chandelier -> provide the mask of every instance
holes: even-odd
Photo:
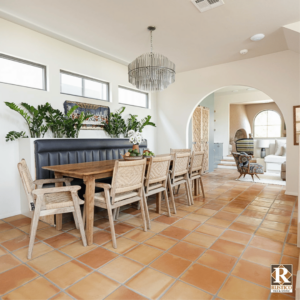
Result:
[[[152,43],[152,33],[156,28],[152,26],[149,26],[148,29],[150,32],[150,39],[151,49],[150,53],[146,53],[140,56],[128,65],[128,70],[129,82],[134,85],[141,90],[147,91],[151,91],[164,90],[167,86],[175,81],[175,64],[166,57],[160,54],[154,53],[152,51],[153,48]]]

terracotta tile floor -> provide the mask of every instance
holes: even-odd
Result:
[[[141,215],[139,211],[131,207],[121,212],[120,217],[115,226],[117,235],[118,250],[112,247],[106,211],[95,214],[94,244],[88,247],[83,247],[79,234],[72,223],[64,224],[62,231],[58,231],[44,223],[40,222],[32,259],[27,261],[27,252],[29,225],[30,219],[22,215],[15,216],[0,220],[0,300],[19,299],[113,299],[117,300],[145,299],[182,300],[199,299],[292,299],[296,294],[270,295],[270,264],[284,263],[293,264],[295,275],[298,267],[299,250],[296,246],[297,228],[297,197],[284,195],[284,187],[280,186],[236,181],[237,173],[233,170],[220,169],[203,177],[206,198],[194,197],[195,205],[187,208],[184,196],[176,200],[177,210],[176,216],[169,217],[155,213],[155,204],[153,199],[149,199],[151,230],[144,232],[141,228]],[[163,201],[162,211],[166,213]]]

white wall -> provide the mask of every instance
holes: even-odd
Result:
[[[55,108],[63,110],[63,101],[68,100],[105,105],[109,106],[112,112],[122,106],[118,104],[118,85],[120,85],[132,88],[127,79],[127,67],[117,63],[54,39],[26,28],[4,20],[0,18],[0,52],[12,56],[42,64],[47,66],[48,91],[44,91],[0,83],[0,93],[1,97],[0,110],[0,161],[1,165],[0,186],[1,191],[0,206],[0,218],[20,213],[20,205],[19,176],[17,170],[17,165],[19,158],[19,142],[5,142],[5,135],[12,130],[19,131],[27,129],[22,117],[5,106],[4,101],[19,103],[26,102],[34,106],[48,102]],[[110,103],[79,97],[60,94],[60,69],[61,69],[110,82]],[[156,114],[157,110],[155,94],[150,95],[150,109],[146,109],[129,106],[127,106],[124,114],[125,118],[129,113],[138,115],[141,119],[148,115],[152,116],[153,122],[157,121]],[[156,135],[157,129],[151,127],[144,130],[144,135],[148,142],[149,148],[156,152]],[[84,138],[90,137],[95,138],[106,138],[104,131],[81,131],[79,137]]]
[[[168,152],[170,147],[175,148],[182,148],[187,146],[188,138],[188,122],[194,109],[199,103],[203,99],[213,92],[223,87],[235,85],[249,86],[262,91],[275,101],[282,113],[286,122],[287,134],[287,193],[297,195],[299,182],[299,147],[293,145],[293,105],[300,105],[299,96],[299,55],[289,50],[272,54],[235,62],[213,66],[177,74],[176,82],[164,91],[158,94],[158,124],[159,128],[158,135],[158,152],[162,153]],[[228,148],[229,135],[226,138],[227,144],[223,148]],[[225,105],[224,109],[229,112],[229,107]],[[224,126],[220,120],[220,126]],[[216,136],[215,140],[219,140]]]

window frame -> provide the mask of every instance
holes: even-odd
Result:
[[[93,99],[99,101],[110,102],[110,84],[109,82],[97,79],[71,72],[60,69],[60,94],[68,95],[73,96],[89,99]],[[62,86],[61,75],[64,74],[80,78],[82,81],[82,86],[81,91],[82,89],[82,95],[78,95],[66,93],[62,92]],[[106,84],[107,86],[107,100],[101,99],[100,98],[88,97],[84,95],[85,93],[85,83],[84,79],[91,80],[89,81],[94,81],[100,83]]]
[[[38,90],[47,91],[47,69],[46,65],[44,65],[30,61],[18,58],[1,53],[0,54],[0,58],[2,58],[20,63],[27,65],[33,66],[39,68],[41,68],[43,71],[43,79],[42,84],[43,82],[43,88],[37,88],[24,85],[17,84],[0,81],[0,83],[6,84],[23,87]]]
[[[283,138],[282,133],[282,119],[281,115],[277,111],[270,109],[266,109],[264,110],[263,110],[256,114],[254,118],[253,124],[253,128],[254,138],[257,139],[272,139]],[[279,117],[281,122],[280,125],[280,136],[278,137],[256,137],[255,128],[256,127],[255,122],[258,115],[264,112],[267,112],[270,111],[277,113]],[[263,126],[273,126],[271,125],[260,125]],[[258,126],[260,126],[259,124]]]
[[[118,88],[118,103],[124,105],[132,106],[133,107],[137,107],[145,109],[149,109],[149,93],[134,89],[119,85]],[[123,89],[129,90],[135,92],[143,94],[147,95],[146,96],[146,103],[147,103],[146,107],[137,105],[129,104],[120,102],[119,91],[120,88]]]

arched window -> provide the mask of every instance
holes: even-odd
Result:
[[[254,136],[257,138],[270,138],[281,137],[281,119],[280,115],[276,112],[271,110],[267,110],[261,112],[256,115],[254,122]]]

